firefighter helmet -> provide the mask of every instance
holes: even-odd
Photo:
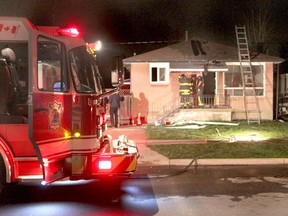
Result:
[[[1,50],[1,54],[3,58],[5,58],[7,62],[15,62],[16,58],[16,56],[14,52],[11,48],[5,48]]]

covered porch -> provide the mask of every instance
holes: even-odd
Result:
[[[180,96],[176,97],[172,100],[163,105],[160,100],[153,104],[152,109],[152,118],[154,121],[167,122],[172,122],[180,120],[207,121],[232,121],[232,109],[230,105],[230,96],[224,93],[218,95],[210,94],[204,94],[200,99],[203,103],[199,104],[199,98],[195,95],[190,97],[190,106],[186,108],[181,108],[180,102],[181,98]]]

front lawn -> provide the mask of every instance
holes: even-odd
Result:
[[[288,131],[286,122],[264,122],[260,124],[248,124],[243,122],[236,126],[228,125],[207,125],[203,128],[199,129],[184,129],[165,126],[153,126],[151,125],[147,127],[147,139],[153,139],[176,140],[174,145],[149,145],[150,148],[167,157],[170,159],[180,159],[203,158],[288,158]],[[198,140],[213,140],[203,144],[177,144],[177,140],[181,139],[193,140],[193,143]],[[237,142],[228,142],[232,140]]]
[[[247,122],[240,122],[239,125],[208,125],[210,124],[199,126],[205,126],[204,128],[196,129],[184,129],[178,128],[171,126],[157,126],[151,125],[147,126],[147,138],[152,140],[157,139],[171,140],[180,139],[195,139],[218,140],[224,138],[228,138],[232,136],[239,137],[245,137],[253,135],[251,134],[256,134],[258,138],[265,139],[288,138],[288,123],[286,122],[267,121],[260,124],[255,123],[247,125]],[[216,128],[220,133],[221,137],[218,135]]]
[[[216,142],[201,144],[184,144],[162,145],[149,145],[148,147],[170,159],[177,159],[208,158],[288,158],[288,141],[282,142],[261,142],[237,142],[233,143],[221,142],[214,143]]]

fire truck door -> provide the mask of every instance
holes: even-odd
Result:
[[[33,86],[33,94],[32,98],[33,104],[33,139],[38,150],[37,152],[39,161],[43,164],[44,177],[46,182],[51,182],[65,177],[70,174],[65,171],[65,166],[68,170],[67,161],[72,148],[67,137],[69,137],[71,129],[71,97],[69,93],[69,82],[67,70],[65,62],[66,58],[64,45],[62,43],[42,37],[38,37],[37,58],[37,69],[33,82],[38,86]]]

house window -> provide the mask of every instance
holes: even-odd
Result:
[[[230,96],[243,96],[242,78],[241,75],[240,66],[238,65],[232,65],[228,66],[228,71],[224,73],[225,75],[225,89]],[[252,73],[254,81],[255,92],[257,96],[263,96],[264,94],[264,69],[263,65],[252,65]],[[253,88],[251,87],[246,87],[246,95],[253,95]],[[248,78],[244,76],[244,80]]]
[[[169,64],[167,63],[152,63],[154,64],[150,64],[150,83],[155,83],[159,84],[164,83],[168,83],[169,81],[169,73],[168,75],[169,68]]]

